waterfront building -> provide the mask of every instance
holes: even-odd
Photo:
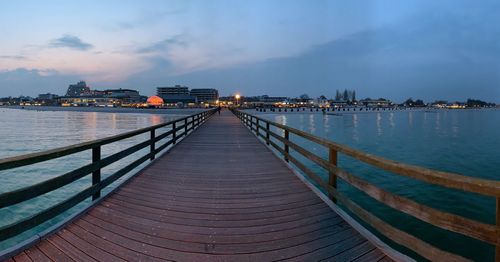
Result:
[[[85,81],[79,81],[77,84],[73,84],[69,85],[68,90],[67,88],[66,96],[78,96],[91,93],[90,87],[88,87]]]
[[[290,104],[288,98],[286,97],[276,97],[265,95],[260,96],[246,97],[245,96],[244,103],[247,105],[253,107],[269,107],[280,106]]]
[[[111,98],[115,98],[121,101],[121,103],[129,104],[130,103],[137,103],[141,102],[141,97],[138,91],[137,90],[127,89],[123,89],[119,88],[121,89],[109,89],[102,91],[103,95],[104,95]]]
[[[448,104],[446,108],[451,109],[462,109],[466,108],[466,105],[464,103],[457,102],[453,103],[449,105]]]
[[[313,100],[313,104],[318,107],[330,107],[330,103],[328,99],[324,96],[323,95]]]
[[[193,106],[198,103],[197,99],[195,96],[187,95],[165,95],[167,96],[162,96],[163,99],[165,104],[172,106],[184,107],[187,106]]]
[[[219,94],[217,89],[207,88],[201,88],[197,89],[191,89],[190,94],[191,96],[196,97],[197,102],[202,103],[215,103],[219,98]]]
[[[48,93],[44,94],[39,94],[37,98],[39,100],[53,100],[57,98],[58,96],[59,95]]]
[[[176,106],[178,107],[193,106],[198,102],[197,97],[190,94],[189,88],[185,86],[176,85],[173,87],[157,87],[157,96],[163,99],[165,106]]]
[[[98,94],[100,95],[89,95],[73,96],[69,96],[59,97],[58,100],[61,106],[87,106],[110,107],[114,107],[122,104],[119,99],[106,96]]]
[[[338,108],[347,107],[348,105],[347,101],[339,100],[334,100],[330,102],[330,106],[336,108]]]
[[[377,99],[373,99],[367,98],[366,99],[360,100],[359,103],[367,107],[392,107],[393,105],[393,104],[390,100],[382,98]]]
[[[309,106],[314,104],[314,99],[310,98],[306,95],[302,95],[301,97],[288,99],[289,103],[296,105],[298,107],[304,107]]]
[[[157,87],[157,96],[164,98],[165,96],[178,95],[189,95],[189,88],[185,86],[176,85],[173,87]]]
[[[70,85],[67,92],[66,96],[60,97],[56,97],[58,103],[63,106],[101,106],[105,107],[126,106],[133,106],[139,103],[142,103],[146,100],[141,96],[137,90],[129,89],[121,89],[91,90],[83,80],[74,85]],[[47,96],[51,94],[43,94],[42,96]]]
[[[57,99],[59,96],[54,94],[48,93],[44,94],[39,94],[37,98],[36,99],[36,105],[53,105],[53,106],[57,105]]]

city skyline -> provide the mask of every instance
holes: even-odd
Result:
[[[99,88],[134,88],[146,95],[154,94],[156,86],[180,84],[200,88],[218,88],[222,94],[241,93],[247,95],[283,95],[294,97],[306,93],[312,96],[334,97],[336,89],[355,89],[363,97],[385,97],[398,102],[413,97],[428,101],[441,99],[461,101],[470,97],[500,103],[500,76],[496,73],[500,67],[499,26],[496,14],[500,5],[492,1],[482,1],[480,5],[471,1],[442,1],[438,3],[415,1],[394,2],[388,1],[317,1],[312,4],[305,1],[234,1],[150,1],[146,3],[109,1],[105,3],[52,1],[45,3],[29,1],[21,6],[12,2],[0,2],[3,42],[0,46],[0,97],[26,95],[35,96],[40,93],[62,93],[69,83],[84,79]]]

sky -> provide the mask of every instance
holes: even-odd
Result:
[[[145,95],[153,95],[157,86],[187,85],[192,88],[218,88],[221,94],[266,95],[295,97],[301,95],[333,97],[337,89],[356,90],[358,98],[374,98],[385,97],[398,102],[410,97],[432,101],[439,99],[454,101],[475,98],[500,103],[500,15],[500,2],[487,0],[477,1],[447,0],[435,1],[413,0],[360,0],[340,1],[265,0],[135,1],[93,1],[45,1],[25,0],[21,1],[0,1],[0,97],[25,95],[34,96],[48,92],[63,95],[68,85],[84,79],[94,89],[117,88],[133,88]]]

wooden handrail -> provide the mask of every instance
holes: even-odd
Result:
[[[202,114],[202,113],[195,114],[164,123],[148,127],[127,132],[113,136],[72,145],[34,153],[0,159],[0,171],[33,164],[57,158],[87,150],[99,146],[108,144],[128,138],[171,125],[176,122],[184,121],[186,119]]]
[[[400,163],[395,161],[366,153],[331,141],[308,133],[303,131],[262,118],[248,114],[251,117],[279,128],[316,143],[332,149],[366,163],[385,170],[401,175],[424,181],[425,182],[442,186],[490,196],[500,197],[500,181],[477,178],[451,173],[434,170],[413,165]],[[243,114],[248,113],[239,112]]]
[[[55,205],[28,217],[0,227],[0,241],[10,238],[41,224],[57,216],[86,199],[92,196],[92,200],[99,199],[101,190],[149,159],[153,160],[155,156],[167,147],[186,135],[215,113],[216,109],[212,109],[164,123],[105,138],[50,150],[42,152],[0,159],[0,171],[34,164],[87,150],[92,150],[92,163],[76,169],[60,176],[12,191],[0,193],[0,208],[17,204],[37,197],[60,188],[92,173],[92,185],[63,201]],[[152,133],[149,139],[101,159],[101,146],[148,132]],[[149,146],[150,152],[117,171],[103,180],[101,180],[100,170],[105,167],[122,159]],[[170,130],[159,135],[155,134],[156,129],[171,126]],[[154,144],[168,137],[170,139],[157,148]],[[180,129],[185,132],[179,133]]]
[[[291,162],[327,192],[334,201],[339,201],[351,211],[378,231],[398,243],[406,246],[427,259],[436,260],[459,261],[467,260],[460,256],[443,251],[407,233],[393,227],[362,208],[351,200],[347,198],[336,189],[336,179],[339,178],[376,200],[396,210],[403,212],[429,224],[470,237],[496,246],[498,259],[500,250],[498,242],[500,230],[498,226],[500,205],[498,199],[500,192],[500,181],[475,178],[433,170],[411,165],[403,164],[387,159],[365,153],[287,126],[236,110],[232,110],[255,134],[277,150],[286,160]],[[347,172],[337,166],[337,153],[342,153],[361,161],[396,174],[418,179],[429,183],[484,195],[497,197],[497,224],[493,225],[484,223],[429,207],[404,197],[395,194],[371,184],[365,180]],[[326,147],[329,152],[329,160],[325,159],[313,153],[291,141],[289,133]],[[309,169],[290,153],[290,149],[298,153],[322,168],[329,172],[329,182],[323,181],[320,176]],[[272,126],[284,131],[277,133],[272,131],[268,126]],[[259,124],[265,122],[265,127]],[[277,144],[283,143],[282,148]],[[255,122],[259,123],[254,128]]]

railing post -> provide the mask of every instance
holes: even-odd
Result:
[[[287,141],[289,141],[289,131],[287,130],[285,130],[284,139]],[[285,142],[284,145],[284,149],[286,154],[288,154],[289,154],[289,147]],[[287,156],[288,155],[285,155],[285,161],[288,162],[289,162],[289,160]]]
[[[256,118],[256,134],[258,138],[259,136],[259,120],[260,119]]]
[[[337,158],[338,154],[337,151],[332,148],[329,148],[329,163],[337,167]],[[335,173],[336,172],[329,172],[329,180],[328,184],[331,186],[335,189],[337,189],[337,177]],[[336,203],[336,200],[332,194],[329,194],[330,200],[331,198],[333,202]]]
[[[150,159],[151,161],[155,159],[155,140],[154,142],[155,136],[155,129],[154,129],[150,131],[150,143],[151,141],[150,150]]]
[[[92,148],[92,163],[98,163],[101,159],[101,146],[97,146]],[[92,185],[95,185],[100,183],[101,181],[101,170],[100,168],[92,172]],[[95,200],[99,198],[101,194],[101,190],[99,190],[92,196],[92,200]]]
[[[186,117],[184,120],[184,136],[186,136],[188,131],[188,121]]]
[[[500,261],[500,197],[496,197],[496,219],[497,237],[497,241],[495,251],[495,261]]]
[[[266,144],[269,145],[270,145],[270,136],[269,131],[270,133],[270,127],[269,122],[266,122]]]
[[[173,122],[172,125],[172,129],[173,131],[172,136],[173,144],[176,144],[176,138],[177,140],[176,133],[176,122]]]

